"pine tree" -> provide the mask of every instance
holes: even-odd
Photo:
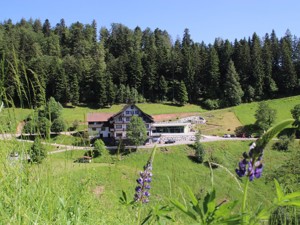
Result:
[[[110,74],[107,74],[107,91],[106,89],[107,95],[107,105],[113,105],[115,101],[116,94],[115,92],[115,88],[111,78]]]
[[[193,42],[190,36],[189,31],[190,30],[186,29],[185,28],[182,43],[182,72],[184,75],[184,79],[187,86],[188,91],[189,90],[188,94],[190,101],[195,100],[194,98],[195,94],[194,90],[195,74],[195,60],[193,48]]]
[[[121,103],[125,103],[125,96],[126,88],[122,83],[118,89],[118,91],[116,97],[116,102],[120,104]]]
[[[43,32],[45,37],[49,37],[51,32],[51,27],[50,23],[48,19],[46,19],[43,25]]]
[[[244,91],[244,98],[243,96],[244,101],[249,102],[253,101],[254,95],[254,91],[252,85],[254,85],[250,83],[250,77],[252,72],[251,61],[250,49],[249,42],[245,39],[239,41],[239,42],[235,41],[233,59],[236,70],[239,75],[240,79],[240,83],[242,88]]]
[[[261,46],[259,37],[258,37],[255,32],[252,37],[251,44],[251,54],[252,68],[252,72],[251,77],[249,81],[255,90],[255,98],[260,100],[263,96],[263,85],[264,77],[265,77],[263,68],[262,57]]]
[[[290,44],[286,37],[281,40],[282,62],[281,71],[280,75],[281,81],[281,82],[282,83],[278,84],[280,92],[288,94],[289,93],[293,93],[297,85],[297,76],[294,65],[292,59],[292,53]]]
[[[153,102],[155,101],[155,81],[157,77],[157,68],[156,57],[157,51],[156,53],[155,38],[153,33],[148,27],[143,33],[143,43],[144,49],[142,61],[144,76],[143,74],[144,79],[141,85],[142,85],[142,92],[146,98]]]
[[[205,79],[206,87],[205,93],[206,92],[205,97],[209,99],[216,99],[219,97],[220,83],[219,85],[220,79],[219,60],[219,58],[217,52],[214,47],[211,47],[210,52],[208,63],[207,75]]]
[[[272,77],[272,55],[271,42],[268,34],[266,34],[264,40],[263,52],[262,52],[265,76],[264,81],[264,95],[268,97],[272,97],[278,89],[276,84]]]
[[[180,105],[185,105],[188,101],[188,96],[186,87],[183,81],[181,81],[180,84],[178,91],[178,97],[177,101],[178,101]]]
[[[244,93],[242,89],[241,88],[239,81],[239,77],[235,69],[234,64],[232,60],[230,60],[228,66],[227,72],[225,77],[224,90],[224,102],[226,107],[238,105],[242,102],[242,97]]]

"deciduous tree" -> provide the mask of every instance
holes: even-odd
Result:
[[[135,115],[131,117],[130,123],[129,123],[126,131],[127,135],[128,140],[129,139],[132,144],[136,146],[141,145],[146,141],[147,137],[147,130],[144,122],[142,118]]]

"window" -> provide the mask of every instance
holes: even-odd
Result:
[[[139,112],[140,111],[135,111],[135,115],[136,113],[138,116]]]
[[[118,119],[118,121],[122,121],[122,117],[120,116]]]
[[[126,114],[129,115],[130,113],[130,111],[126,111]]]
[[[116,125],[116,129],[122,129],[122,125]]]
[[[135,106],[131,105],[131,109],[135,108],[133,107]]]
[[[148,124],[146,124],[146,128],[149,128],[151,126]]]
[[[106,127],[102,127],[101,130],[101,131],[105,131],[106,129]]]
[[[130,121],[130,117],[126,117],[126,121]]]

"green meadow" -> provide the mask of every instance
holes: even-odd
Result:
[[[120,157],[108,154],[94,159],[90,164],[73,162],[84,154],[85,150],[74,150],[51,154],[40,164],[30,164],[24,161],[12,161],[7,158],[12,151],[17,151],[21,156],[26,154],[32,143],[13,140],[1,140],[0,163],[0,224],[137,224],[137,210],[120,203],[123,191],[127,194],[128,200],[132,200],[135,192],[136,182],[140,172],[150,155],[152,149],[142,149]],[[203,199],[206,193],[211,190],[212,186],[216,189],[217,197],[217,202],[239,200],[238,205],[234,210],[239,212],[245,180],[236,177],[235,170],[243,152],[249,150],[250,141],[224,141],[220,142],[203,143],[206,153],[206,158],[213,158],[220,166],[212,170],[205,163],[201,164],[197,163],[193,160],[194,152],[193,146],[183,145],[158,148],[153,164],[153,180],[150,191],[151,195],[150,202],[141,209],[141,218],[145,218],[150,210],[156,207],[170,205],[170,199],[176,199],[183,204],[188,204],[189,199],[186,192],[186,186],[189,186],[198,198]],[[149,114],[198,113],[206,118],[208,123],[200,128],[205,134],[220,134],[233,131],[236,126],[254,123],[254,114],[258,103],[250,103],[226,109],[207,111],[196,105],[188,105],[181,107],[165,104],[137,104],[141,109]],[[260,206],[271,206],[276,195],[273,182],[269,179],[272,172],[285,163],[291,156],[291,151],[279,152],[271,149],[272,142],[264,152],[264,169],[262,177],[250,183],[248,192],[247,205],[249,210],[254,211]],[[125,105],[115,105],[110,108],[104,109],[91,109],[86,107],[64,108],[63,117],[69,125],[75,120],[85,122],[87,112],[110,112],[115,113],[122,109]],[[295,105],[300,103],[300,95],[294,97],[268,101],[271,107],[277,109],[277,122],[291,117],[290,111]],[[81,142],[81,138],[65,135],[57,135],[48,140],[46,146],[48,153],[59,149],[50,143],[70,145]],[[16,125],[30,114],[31,109],[12,109],[4,108],[0,117],[15,121]],[[192,224],[191,220],[175,209],[168,213],[176,221],[172,224]],[[292,149],[299,149],[299,142],[295,141]]]
[[[108,156],[110,159],[102,163],[96,163],[96,160],[90,164],[74,163],[74,160],[83,155],[85,151],[70,151],[50,155],[42,164],[32,165],[22,162],[12,164],[7,159],[7,155],[13,147],[24,151],[29,147],[28,143],[1,141],[2,148],[1,155],[0,217],[3,224],[136,224],[136,209],[122,205],[119,201],[123,191],[127,193],[129,200],[133,199],[134,191],[139,174],[150,155],[152,149],[142,149],[127,155],[123,155],[120,161],[115,155]],[[141,217],[145,217],[151,208],[160,205],[170,205],[170,199],[177,199],[183,203],[189,199],[184,189],[187,184],[199,198],[203,198],[206,192],[211,190],[212,180],[217,194],[217,202],[225,201],[241,200],[244,181],[236,178],[234,171],[243,151],[247,151],[250,141],[229,141],[224,142],[204,143],[207,156],[213,155],[221,166],[211,171],[207,165],[195,163],[192,159],[194,152],[193,147],[184,145],[171,147],[158,148],[153,163],[153,178],[150,191],[150,203],[144,206]],[[274,151],[268,148],[265,152],[264,159],[265,168],[263,173],[263,177],[250,183],[249,189],[248,204],[249,209],[256,209],[260,204],[271,205],[275,194],[273,183],[267,180],[269,173],[284,163],[291,153]],[[174,224],[191,224],[190,220],[174,209],[170,214],[175,220]],[[236,210],[240,208],[240,203]]]
[[[290,118],[292,118],[290,111],[295,105],[300,104],[300,96],[294,96],[292,97],[284,98],[265,101],[269,104],[269,106],[277,110],[277,115],[275,123],[277,123],[283,120]],[[234,111],[237,117],[243,125],[255,123],[255,119],[254,115],[257,108],[257,102],[252,102],[254,103],[248,103],[242,104],[233,108]]]

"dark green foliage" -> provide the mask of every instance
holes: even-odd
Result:
[[[186,87],[183,81],[182,80],[178,89],[178,96],[177,100],[181,106],[182,105],[183,105],[187,103],[188,101],[188,95]]]
[[[208,109],[211,110],[217,109],[220,108],[220,101],[217,99],[212,99],[214,100],[210,99],[206,99],[203,103],[203,106]]]
[[[39,118],[37,125],[37,130],[38,134],[39,134],[44,137],[48,139],[49,137],[50,139],[50,131],[51,125],[51,121],[49,120],[45,117],[40,117],[42,118]]]
[[[47,156],[47,152],[45,148],[41,142],[40,138],[36,137],[33,144],[30,149],[29,151],[30,161],[36,163],[41,163]]]
[[[66,128],[66,126],[65,122],[62,118],[58,118],[56,119],[52,122],[51,129],[52,132],[61,132],[65,130]]]
[[[193,41],[188,29],[184,30],[182,40],[177,39],[174,43],[168,32],[157,28],[153,32],[149,27],[142,31],[139,26],[132,30],[121,24],[112,24],[110,29],[104,27],[100,28],[100,40],[97,40],[97,24],[94,20],[90,24],[74,23],[67,27],[63,19],[52,28],[49,20],[22,20],[14,25],[11,20],[0,23],[0,45],[2,93],[16,105],[26,107],[40,107],[45,104],[45,100],[51,97],[63,104],[71,103],[75,105],[82,104],[90,104],[100,107],[106,107],[116,103],[123,103],[143,101],[157,102],[166,101],[178,101],[182,104],[203,102],[208,99],[217,100],[221,103],[217,108],[239,104],[240,101],[247,102],[291,95],[300,93],[299,80],[300,68],[299,39],[289,32],[283,37],[279,39],[273,30],[269,37],[267,33],[262,40],[255,32],[251,38],[231,41],[217,38],[213,44],[197,43]],[[186,98],[179,100],[181,80],[186,88]],[[228,71],[232,60],[237,74]],[[235,74],[233,82],[229,82],[232,78],[231,74]],[[240,93],[239,83],[245,95]]]
[[[258,37],[255,32],[252,37],[251,44],[251,54],[252,68],[252,72],[251,77],[249,81],[252,84],[254,84],[255,94],[255,98],[257,99],[261,99],[263,95],[263,83],[265,75],[264,74],[263,64],[262,57],[262,51],[259,37]]]
[[[286,151],[288,150],[290,145],[294,140],[293,136],[289,137],[287,135],[283,135],[281,136],[280,136],[278,141],[273,145],[273,149],[280,151]]]
[[[53,121],[61,116],[63,107],[62,106],[58,101],[57,103],[53,97],[51,97],[47,103],[45,109],[45,116],[51,121]]]
[[[233,61],[230,60],[229,63],[223,86],[224,94],[224,99],[223,101],[225,106],[229,107],[230,106],[235,106],[241,104],[244,93],[242,89],[241,88],[239,81],[239,77],[235,69]]]
[[[254,123],[263,131],[265,131],[269,129],[276,118],[276,113],[278,112],[274,109],[270,108],[268,104],[265,102],[261,102],[258,104],[258,108],[255,113],[256,122]]]
[[[291,111],[292,116],[295,121],[294,121],[293,125],[296,126],[300,131],[300,104],[299,104],[295,106]]]
[[[132,144],[136,146],[141,145],[146,141],[147,137],[147,132],[146,127],[144,123],[142,118],[134,115],[135,116],[132,116],[127,128],[127,137]]]

